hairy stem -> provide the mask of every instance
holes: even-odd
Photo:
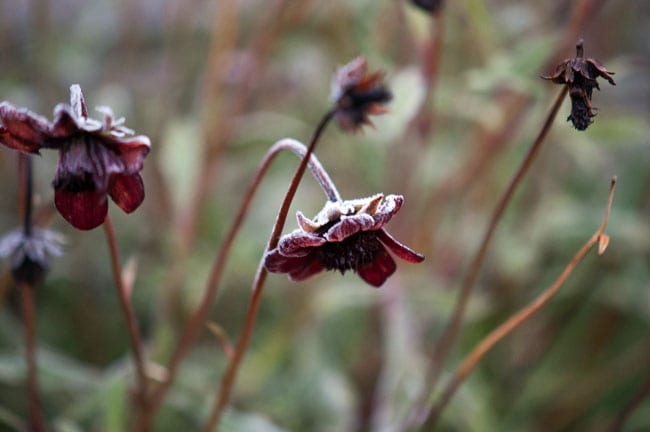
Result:
[[[35,312],[34,287],[26,283],[21,283],[18,288],[21,292],[22,298],[22,312],[24,323],[25,352],[27,367],[27,386],[29,406],[30,426],[30,431],[37,432],[41,432],[46,430],[42,413],[38,381],[35,334]]]
[[[440,415],[459,387],[484,357],[496,344],[529,319],[553,298],[581,261],[594,246],[604,244],[602,238],[604,237],[611,207],[616,180],[613,176],[611,183],[605,214],[600,227],[592,236],[579,250],[570,261],[556,280],[543,292],[535,299],[483,338],[465,358],[443,390],[438,401],[431,410],[426,421],[427,430],[433,430]],[[605,251],[599,250],[599,254]]]
[[[108,214],[103,224],[109,249],[111,261],[111,267],[120,304],[126,321],[134,363],[136,376],[136,395],[138,402],[140,411],[138,415],[139,422],[138,431],[145,431],[149,429],[141,423],[143,415],[147,410],[147,381],[145,369],[143,349],[136,318],[131,303],[131,299],[123,280],[120,260],[114,227],[111,219]]]
[[[224,409],[228,403],[234,382],[248,345],[257,316],[268,271],[264,268],[264,260],[266,252],[276,247],[286,220],[290,206],[306,169],[309,160],[325,128],[333,117],[335,111],[329,111],[321,120],[314,133],[308,148],[299,165],[292,179],[279,211],[265,251],[258,267],[253,285],[253,293],[247,311],[244,328],[236,345],[235,351],[222,380],[218,395],[204,430],[208,432],[213,431],[218,424]]]
[[[292,139],[282,139],[274,144],[268,151],[258,167],[254,177],[245,194],[236,216],[225,237],[211,270],[201,302],[186,325],[169,362],[167,379],[156,389],[151,401],[150,407],[153,412],[158,408],[170,386],[174,381],[181,363],[200,333],[217,293],[225,265],[236,236],[244,221],[254,196],[275,157],[283,150],[288,150],[304,159],[308,151],[304,144]],[[308,162],[308,166],[329,200],[336,201],[341,199],[338,190],[316,157],[311,153]]]

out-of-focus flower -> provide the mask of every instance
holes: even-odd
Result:
[[[387,112],[383,105],[392,100],[392,95],[383,82],[383,72],[368,73],[366,60],[362,57],[358,57],[338,70],[332,84],[331,97],[335,104],[335,118],[342,129],[349,132],[357,132],[364,124],[372,125],[368,115],[377,115]]]
[[[441,10],[444,5],[444,0],[411,0],[411,3],[421,9],[432,14],[437,14]]]
[[[63,254],[63,239],[61,235],[55,232],[49,230],[32,227],[28,235],[23,229],[18,229],[10,232],[0,239],[0,257],[11,256],[11,260],[10,265],[14,279],[18,282],[23,282],[33,286],[41,282],[49,268],[49,260],[50,256],[59,256]]]
[[[572,109],[567,121],[571,121],[575,128],[579,130],[584,130],[593,122],[592,118],[596,116],[597,109],[591,105],[592,94],[594,88],[600,90],[597,78],[601,77],[607,80],[610,84],[615,85],[612,76],[615,72],[610,72],[598,61],[592,58],[583,58],[583,41],[581,38],[576,45],[576,57],[567,59],[557,66],[554,72],[550,75],[541,75],[543,79],[551,80],[552,82],[569,86],[569,94],[572,104]]]
[[[265,265],[268,271],[278,273],[287,273],[291,280],[300,281],[308,278],[324,270],[339,270],[342,274],[351,269],[372,286],[379,287],[396,269],[396,264],[386,248],[402,259],[415,264],[423,261],[424,257],[395,240],[383,227],[401,207],[403,203],[403,196],[379,194],[368,198],[333,202],[329,201],[313,220],[306,218],[301,212],[297,212],[297,220],[300,228],[282,237],[277,247],[266,254]]]
[[[128,213],[134,211],[144,199],[144,184],[139,173],[142,169],[144,159],[150,150],[150,139],[145,136],[131,136],[135,132],[123,126],[124,118],[115,120],[110,107],[97,107],[104,117],[102,122],[88,117],[85,101],[79,85],[71,85],[71,104],[58,104],[54,110],[54,121],[50,124],[46,119],[23,108],[17,108],[6,102],[0,103],[0,142],[14,149],[30,153],[39,153],[41,148],[58,149],[60,157],[56,175],[53,184],[55,191],[55,205],[62,216],[76,228],[86,230],[94,228],[103,223],[108,209],[107,194],[123,210]]]

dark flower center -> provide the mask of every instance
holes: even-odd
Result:
[[[340,242],[329,242],[325,244],[318,249],[319,259],[327,270],[338,270],[342,273],[348,270],[355,270],[374,261],[378,253],[383,248],[374,231],[363,231],[353,235]]]

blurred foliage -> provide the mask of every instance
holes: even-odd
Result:
[[[346,199],[380,192],[404,194],[405,206],[388,229],[427,257],[424,265],[399,264],[398,272],[376,291],[352,274],[325,273],[300,284],[270,274],[255,332],[221,430],[231,431],[291,431],[394,430],[419,395],[430,390],[423,377],[429,354],[451,312],[460,282],[497,199],[537,132],[559,88],[537,78],[557,61],[574,54],[570,48],[555,58],[576,1],[450,0],[435,20],[406,1],[386,0],[94,1],[68,0],[0,2],[0,98],[49,116],[56,102],[67,102],[69,85],[80,83],[90,107],[108,104],[133,129],[152,138],[153,146],[144,168],[147,197],[143,206],[130,216],[111,208],[123,259],[136,258],[138,267],[133,300],[149,355],[156,363],[165,364],[178,332],[200,298],[211,263],[259,161],[272,143],[286,135],[306,142],[319,118],[328,108],[330,78],[336,67],[362,53],[373,69],[384,69],[395,97],[389,114],[375,119],[376,128],[351,136],[331,127],[316,152]],[[604,83],[593,99],[600,112],[587,132],[577,132],[565,121],[570,105],[566,101],[537,161],[499,227],[468,310],[461,336],[444,370],[445,377],[483,336],[548,286],[601,221],[610,176],[620,179],[608,230],[612,242],[604,256],[589,255],[551,303],[490,353],[445,410],[441,430],[532,431],[601,430],[613,420],[647,377],[650,360],[650,150],[650,51],[647,34],[650,12],[645,0],[593,1],[601,7],[580,32],[586,51],[616,73],[616,88]],[[37,295],[39,369],[46,417],[56,431],[121,431],[127,428],[133,376],[127,335],[113,287],[107,250],[101,230],[77,233],[53,212],[51,183],[57,155],[45,154],[36,160],[38,213],[68,237],[67,254],[58,260]],[[263,183],[232,252],[211,318],[235,341],[242,327],[253,276],[297,158],[281,155]],[[214,336],[206,331],[186,362],[157,419],[156,431],[198,430],[208,413],[227,359]],[[19,301],[5,264],[0,287],[0,430],[16,430],[26,421],[27,409]],[[0,227],[6,232],[18,224],[16,154],[0,149]],[[441,38],[439,66],[429,99],[420,63],[433,34]],[[315,215],[324,202],[315,182],[306,177],[291,208]],[[650,402],[643,402],[629,420],[626,431],[650,430]],[[188,216],[197,222],[192,236],[182,230]],[[205,194],[196,207],[192,201],[202,186]]]

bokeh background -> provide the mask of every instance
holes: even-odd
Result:
[[[372,69],[383,69],[394,95],[389,114],[374,119],[375,127],[353,136],[330,126],[316,152],[345,198],[365,197],[379,192],[404,194],[406,203],[388,230],[428,258],[420,265],[398,262],[398,272],[380,289],[371,288],[353,274],[326,273],[296,284],[279,274],[269,277],[256,328],[222,430],[245,431],[395,431],[417,399],[432,390],[424,378],[429,355],[451,313],[462,280],[498,197],[538,132],[560,87],[538,78],[573,53],[577,37],[585,38],[585,52],[616,72],[616,88],[603,81],[593,97],[599,114],[586,132],[577,132],[565,121],[570,105],[566,99],[538,158],[507,211],[491,245],[459,337],[443,370],[443,382],[482,337],[549,285],[601,222],[611,175],[619,180],[608,230],[612,243],[601,258],[592,251],[549,305],[491,351],[444,411],[439,430],[472,431],[547,431],[604,430],[647,379],[650,368],[650,43],[650,4],[645,0],[572,1],[451,0],[433,17],[406,1],[391,0],[168,0],[3,0],[0,4],[0,98],[50,117],[55,104],[68,101],[70,84],[80,83],[89,106],[108,105],[136,132],[150,136],[153,145],[144,167],[147,200],[133,215],[111,208],[123,260],[137,270],[133,299],[150,360],[164,365],[180,328],[199,301],[212,262],[259,161],[274,141],[287,136],[306,142],[322,114],[329,109],[330,80],[337,67],[362,54]],[[35,159],[38,218],[67,237],[66,256],[55,260],[46,282],[37,292],[39,362],[45,414],[54,431],[122,431],[128,426],[132,372],[127,334],[112,282],[108,252],[102,230],[75,232],[53,209],[51,183],[58,159],[53,151]],[[279,157],[264,181],[234,247],[210,319],[234,341],[242,328],[252,280],[297,158],[291,154]],[[198,430],[207,416],[227,360],[217,338],[206,330],[186,362],[157,419],[156,431]],[[17,431],[26,421],[25,373],[19,302],[4,261],[0,286],[0,430]],[[18,224],[17,154],[5,148],[0,149],[0,230],[8,231]],[[312,179],[305,176],[291,210],[314,216],[326,199]],[[625,431],[650,430],[650,402],[646,399],[629,418]],[[284,232],[297,227],[292,217]]]

